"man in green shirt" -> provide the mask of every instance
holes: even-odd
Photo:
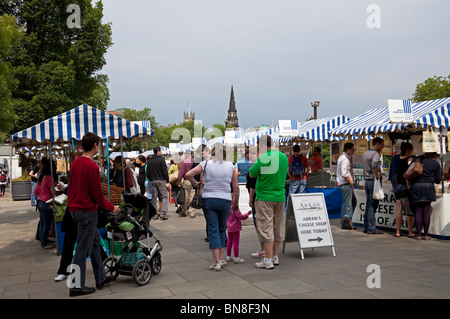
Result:
[[[255,206],[256,213],[255,215],[257,227],[260,235],[263,239],[264,250],[266,254],[262,261],[255,263],[256,268],[273,269],[275,265],[279,265],[278,252],[281,243],[284,239],[285,231],[285,184],[288,168],[288,160],[286,155],[273,148],[271,137],[268,135],[264,135],[258,140],[259,149],[261,154],[254,165],[250,168],[249,173],[250,177],[257,177],[255,191],[256,195]]]

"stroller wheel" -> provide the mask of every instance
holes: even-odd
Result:
[[[159,274],[162,268],[162,265],[161,256],[159,252],[156,252],[152,258],[151,258],[150,262],[152,267],[152,271],[155,275]]]
[[[152,275],[152,271],[151,266],[146,260],[141,260],[136,263],[133,268],[133,272],[132,275],[135,282],[140,286],[147,285],[150,280]]]
[[[106,275],[108,276],[108,275],[112,277],[114,281],[119,275],[118,268],[117,266],[118,262],[117,258],[109,257],[103,261],[103,267],[104,265]]]

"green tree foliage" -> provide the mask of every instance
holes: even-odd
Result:
[[[18,0],[0,1],[0,11],[11,14],[21,28],[23,35],[19,40],[19,44],[10,54],[8,60],[11,66],[11,74],[19,82],[12,94],[12,104],[19,119],[14,128],[15,131],[19,131],[51,117],[71,109],[83,103],[87,103],[94,107],[104,110],[109,99],[109,92],[107,87],[108,77],[99,73],[106,63],[105,56],[108,48],[112,45],[111,33],[111,24],[102,24],[103,6],[101,1],[96,2],[95,6],[88,0]],[[67,9],[73,4],[78,5],[80,9],[78,17],[81,23],[80,29],[69,24],[75,12]]]
[[[438,99],[443,98],[450,97],[450,74],[448,77],[436,76],[429,78],[424,82],[417,85],[416,90],[413,96],[412,100],[415,102]]]
[[[149,121],[151,129],[155,131],[159,125],[155,118],[151,113],[151,108],[144,108],[143,110],[125,109],[123,112],[122,118],[123,118],[129,121]],[[140,151],[144,150],[145,151],[153,148],[156,143],[149,139],[145,139],[143,140],[139,140],[131,141],[127,144],[123,146],[124,151]]]
[[[10,66],[6,59],[10,54],[11,50],[16,46],[20,34],[16,26],[14,18],[12,16],[4,15],[0,17],[0,111],[0,142],[4,142],[6,140],[8,133],[13,129],[14,125],[18,118],[11,104],[11,99],[12,91],[17,85],[17,81],[12,76],[10,70]]]

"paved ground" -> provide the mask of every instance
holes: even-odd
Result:
[[[329,247],[305,251],[305,259],[301,260],[298,243],[287,243],[285,253],[280,253],[280,265],[273,270],[256,269],[250,254],[259,248],[252,221],[246,220],[241,235],[241,257],[245,259],[244,264],[231,264],[220,272],[210,271],[211,255],[205,240],[205,222],[202,213],[198,212],[196,218],[180,218],[174,211],[174,207],[170,204],[170,218],[166,221],[152,221],[151,228],[163,244],[162,257],[163,268],[160,274],[153,276],[149,284],[142,287],[137,286],[131,277],[120,276],[109,286],[91,295],[76,298],[97,299],[234,299],[254,299],[260,302],[265,299],[397,299],[450,298],[450,241],[437,239],[418,241],[405,237],[395,238],[393,232],[389,231],[381,235],[369,235],[362,233],[360,228],[354,231],[339,230],[337,220],[331,220],[336,253],[334,258]],[[70,299],[65,282],[54,282],[60,258],[54,251],[41,249],[34,237],[39,216],[27,201],[13,201],[9,194],[0,200],[0,299]],[[372,272],[368,272],[368,265],[379,265],[381,272],[381,288],[368,288],[367,281]],[[94,285],[92,270],[88,268],[87,285]]]

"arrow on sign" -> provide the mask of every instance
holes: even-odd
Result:
[[[311,242],[311,241],[315,241],[319,242],[323,240],[322,238],[318,237],[317,238],[309,239],[307,240]]]

